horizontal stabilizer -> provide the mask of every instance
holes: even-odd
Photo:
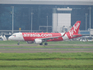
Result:
[[[73,37],[79,37],[83,35],[80,34],[74,34]]]

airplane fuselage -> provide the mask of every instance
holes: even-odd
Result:
[[[77,21],[74,25],[68,32],[62,33],[42,33],[44,32],[40,33],[30,33],[26,32],[20,33],[15,33],[9,37],[9,40],[24,41],[31,41],[31,43],[35,43],[33,42],[38,43],[40,43],[38,44],[45,42],[45,43],[51,41],[63,41],[64,40],[76,38],[82,36],[81,34],[78,34],[79,29],[81,21]]]

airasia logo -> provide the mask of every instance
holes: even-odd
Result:
[[[71,37],[72,37],[74,32],[75,34],[77,30],[80,25],[78,22],[75,27],[75,25],[74,25],[72,30],[69,31]]]
[[[52,37],[52,34],[38,34],[34,33],[36,34],[25,34],[22,36],[27,37]]]

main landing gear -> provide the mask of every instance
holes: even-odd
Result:
[[[44,45],[49,45],[46,43],[44,43]],[[43,43],[38,44],[41,45],[43,45]]]
[[[44,45],[49,45],[46,43],[44,43]]]
[[[43,45],[41,42],[39,45]]]

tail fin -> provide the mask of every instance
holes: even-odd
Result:
[[[82,21],[77,21],[70,30],[69,32],[73,34],[78,34],[79,29],[81,22]]]
[[[82,35],[78,34],[80,25],[81,23],[81,21],[77,21],[70,30],[71,31],[67,32],[67,34],[70,40],[71,39],[76,37],[80,37]]]

